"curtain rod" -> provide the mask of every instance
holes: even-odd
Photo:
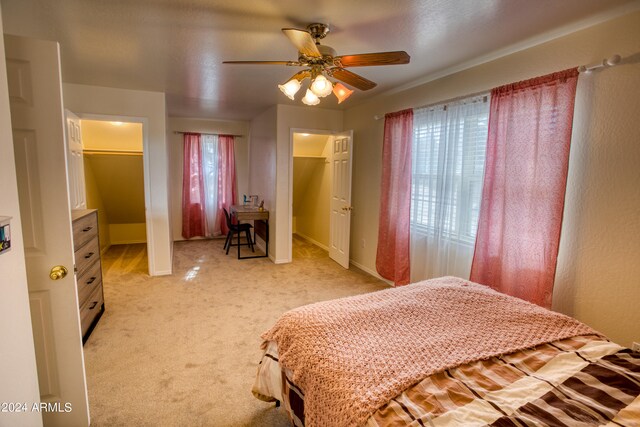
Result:
[[[578,67],[578,73],[589,73],[595,69],[611,67],[616,65],[620,62],[622,58],[619,54],[615,54],[610,57],[602,60],[602,61],[594,64],[588,65],[582,65]]]
[[[196,132],[190,131],[192,132],[182,131],[174,131],[175,134],[180,134],[197,133],[203,135],[209,135],[213,136],[226,135],[236,137],[244,137],[243,135],[231,134],[227,134],[223,133],[219,134],[210,133],[200,132]]]
[[[409,107],[407,108],[417,109],[426,108],[449,103],[468,98],[473,98],[483,96],[486,98],[482,101],[484,102],[488,101],[486,97],[490,94],[491,90],[485,90],[483,91],[477,92],[469,95],[465,95],[437,102],[416,107]],[[379,120],[384,118],[384,115],[373,115],[374,120]]]
[[[582,65],[578,67],[578,72],[587,74],[596,69],[612,67],[619,64],[622,58],[619,54],[615,54],[610,57],[602,60],[602,61],[594,64],[588,65]],[[412,108],[424,108],[441,104],[452,102],[461,99],[470,97],[479,96],[486,93],[491,91],[484,91],[473,94],[463,96],[440,102],[436,103]],[[385,117],[383,115],[374,115],[374,120],[379,120]]]

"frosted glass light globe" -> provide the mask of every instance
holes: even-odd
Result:
[[[311,85],[310,89],[316,96],[321,97],[325,97],[332,93],[333,87],[332,83],[328,79],[322,75],[318,75],[314,80]]]
[[[311,90],[307,89],[305,96],[302,100],[303,103],[307,105],[317,105],[320,101],[319,99]]]
[[[278,85],[279,89],[289,98],[293,101],[295,95],[299,90],[301,86],[301,82],[296,79],[292,79],[283,85]]]

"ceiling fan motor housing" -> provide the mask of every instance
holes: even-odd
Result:
[[[307,26],[307,29],[312,36],[316,40],[316,44],[318,43],[318,39],[323,39],[330,31],[328,24],[318,23],[312,23]]]
[[[335,49],[329,46],[325,45],[317,45],[318,50],[319,50],[323,57],[333,57],[337,56],[336,53]]]

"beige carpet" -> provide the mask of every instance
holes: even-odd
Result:
[[[147,274],[145,245],[114,246],[103,257],[103,268],[106,311],[85,346],[85,356],[92,426],[288,426],[288,419],[282,409],[253,398],[251,389],[260,357],[260,335],[285,311],[304,304],[382,289],[388,285],[356,269],[345,270],[330,259],[323,250],[294,237],[294,263],[276,266],[267,259],[237,260],[231,253],[225,257],[222,240],[206,240],[176,243],[174,247],[174,275],[151,278]]]

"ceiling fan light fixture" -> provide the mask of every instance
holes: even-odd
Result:
[[[332,83],[323,75],[319,74],[313,81],[309,89],[318,97],[325,97],[332,93],[333,87]]]
[[[286,83],[282,85],[278,85],[279,89],[289,98],[293,101],[296,94],[299,90],[301,86],[301,85],[300,81],[294,78],[290,80]]]
[[[345,86],[339,82],[334,85],[333,90],[334,95],[335,95],[338,100],[338,104],[339,104],[349,98],[354,91],[349,89]]]
[[[308,88],[305,95],[302,99],[302,102],[307,105],[311,105],[310,106],[319,104],[320,101],[318,97],[309,89]]]

